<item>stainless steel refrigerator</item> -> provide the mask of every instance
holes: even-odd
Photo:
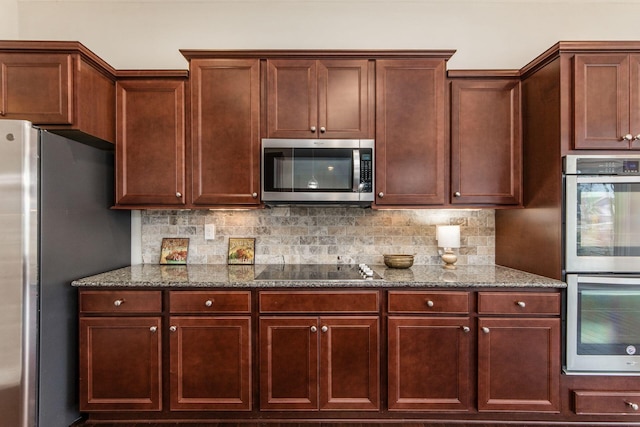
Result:
[[[130,212],[109,209],[113,202],[113,152],[86,145],[33,127],[30,122],[17,120],[0,120],[0,427],[66,427],[79,418],[78,403],[78,360],[77,291],[70,286],[71,280],[127,265],[130,261]]]

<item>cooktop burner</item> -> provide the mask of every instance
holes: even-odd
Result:
[[[381,277],[364,264],[356,265],[309,264],[279,264],[266,266],[264,270],[255,277],[255,280],[274,281],[307,281],[311,280],[324,281],[374,280],[380,280]]]

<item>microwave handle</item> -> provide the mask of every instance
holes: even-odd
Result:
[[[360,168],[360,149],[353,149],[353,184],[352,188],[353,192],[360,192],[360,177],[361,173]]]

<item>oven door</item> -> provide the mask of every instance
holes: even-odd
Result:
[[[566,372],[573,373],[631,374],[640,376],[640,301],[640,275],[583,275],[567,274],[567,321]]]
[[[565,180],[566,189],[565,198],[566,230],[566,263],[565,267],[567,272],[618,272],[635,273],[640,271],[640,178],[619,176],[598,176],[566,175]]]

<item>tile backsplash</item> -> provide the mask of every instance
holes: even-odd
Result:
[[[259,210],[183,211],[141,211],[141,241],[142,263],[158,264],[162,237],[185,237],[190,239],[188,264],[227,264],[228,237],[251,237],[256,239],[255,264],[294,263],[354,263],[383,264],[383,254],[415,254],[415,265],[440,264],[435,237],[437,225],[457,224],[461,226],[461,246],[458,250],[458,265],[482,265],[493,264],[495,260],[495,222],[494,210],[379,210],[332,207],[279,207]],[[213,224],[215,228],[215,240],[205,240],[204,224]]]

